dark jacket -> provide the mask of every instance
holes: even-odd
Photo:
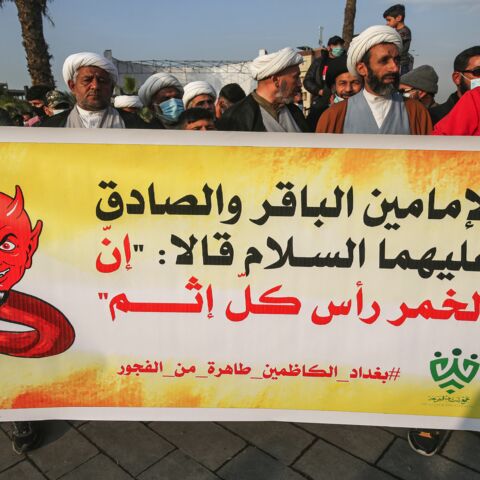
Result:
[[[319,95],[319,90],[324,89],[323,96],[329,98],[331,94],[331,90],[323,78],[324,69],[329,67],[330,62],[337,62],[340,57],[330,58],[327,50],[324,50],[321,57],[314,59],[305,76],[303,84],[304,88],[313,95],[315,100]]]
[[[429,111],[432,121],[433,125],[434,125],[449,113],[457,103],[459,99],[457,92],[450,95],[446,102],[443,103],[430,108]]]
[[[138,115],[119,109],[117,109],[121,117],[125,124],[125,128],[132,129],[149,129],[154,128],[142,120]],[[42,122],[41,127],[51,127],[64,128],[71,110],[71,109],[65,111],[53,116]]]
[[[315,97],[319,96],[319,90],[325,88],[325,83],[323,79],[323,71],[329,60],[328,51],[322,51],[322,55],[319,57],[314,59],[307,72],[304,79],[303,85],[305,89]]]
[[[239,131],[262,132],[266,132],[260,108],[258,104],[251,94],[224,112],[222,117],[217,123],[217,129],[225,131]],[[312,131],[299,108],[292,104],[286,105],[295,121],[302,132],[310,132]]]
[[[329,99],[325,96],[321,96],[313,100],[306,119],[310,127],[312,132],[314,132],[319,119],[323,112],[327,110],[330,106]]]

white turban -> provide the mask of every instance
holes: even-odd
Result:
[[[198,95],[210,95],[215,101],[217,97],[215,89],[207,82],[203,81],[196,81],[188,83],[186,86],[185,84],[184,90],[183,101],[185,108],[188,108],[188,104]]]
[[[299,65],[303,63],[303,58],[295,49],[288,47],[270,54],[262,55],[253,60],[250,65],[250,70],[253,78],[258,81],[269,77],[289,67]]]
[[[183,97],[183,88],[181,84],[177,78],[172,75],[165,73],[156,73],[152,75],[143,83],[138,92],[139,97],[144,105],[149,106],[151,103],[152,98],[160,89],[169,87],[173,87],[177,89]]]
[[[358,76],[356,66],[362,59],[365,54],[375,45],[383,43],[392,43],[401,51],[403,44],[400,34],[393,28],[386,25],[370,26],[356,37],[352,41],[349,47],[347,55],[347,67],[351,75]]]
[[[117,108],[141,108],[144,106],[143,105],[138,96],[134,95],[120,95],[115,97],[114,102],[114,107]]]
[[[88,66],[100,68],[108,72],[114,84],[116,84],[118,80],[118,71],[114,64],[106,58],[98,54],[90,52],[80,52],[82,53],[73,54],[67,57],[63,66],[62,72],[65,83],[68,85],[68,80],[73,80],[75,73],[79,68]]]

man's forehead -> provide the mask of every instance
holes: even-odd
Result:
[[[39,99],[34,99],[36,100],[30,100],[29,103],[33,106],[39,107],[44,105],[45,103],[44,101]]]
[[[344,72],[344,73],[337,75],[337,77],[335,79],[336,82],[347,81],[351,81],[358,80],[360,79],[356,76],[352,75],[348,72]]]
[[[480,55],[477,55],[470,58],[468,63],[467,66],[467,70],[472,69],[478,67],[480,67]]]
[[[209,120],[205,119],[200,119],[189,123],[190,126],[207,126],[213,124],[213,122]]]
[[[382,43],[375,45],[370,49],[371,53],[371,54],[375,54],[379,56],[382,56],[386,54],[395,55],[397,55],[399,51],[398,47],[395,44],[391,43]]]
[[[155,92],[152,98],[153,100],[157,100],[162,98],[166,96],[172,96],[178,95],[180,99],[181,97],[180,93],[178,89],[172,86],[168,86],[160,89]]]
[[[77,76],[100,75],[106,77],[110,77],[109,73],[103,69],[99,67],[93,66],[82,66],[84,67],[80,67],[77,71]]]
[[[277,74],[277,76],[290,75],[300,74],[300,69],[298,65],[296,65],[288,67]]]
[[[174,92],[179,92],[179,91],[176,87],[172,86],[167,86],[158,90],[156,93],[164,93],[162,94]]]
[[[213,100],[213,98],[211,95],[204,93],[200,93],[202,94],[196,95],[193,99],[193,100],[198,101],[206,101]]]

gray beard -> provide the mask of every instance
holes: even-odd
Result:
[[[289,97],[285,97],[280,93],[278,93],[275,97],[274,104],[276,105],[283,106],[293,103],[294,98],[292,97],[294,96]]]

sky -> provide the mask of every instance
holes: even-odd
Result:
[[[44,34],[53,56],[52,66],[58,88],[66,89],[61,76],[63,61],[69,54],[84,51],[102,52],[111,48],[114,57],[123,60],[250,60],[257,56],[259,49],[264,48],[271,52],[287,46],[318,46],[320,25],[324,27],[323,41],[334,35],[341,35],[345,2],[340,0],[243,0],[236,2],[229,0],[185,0],[175,1],[155,0],[53,0],[49,5],[49,12],[55,26],[44,20]],[[426,64],[432,65],[440,76],[438,100],[443,101],[455,89],[451,81],[453,59],[460,51],[479,43],[478,24],[480,17],[480,0],[404,0],[407,12],[406,23],[412,31],[411,53],[415,56],[415,66]],[[0,82],[7,82],[10,88],[21,88],[30,83],[16,10],[14,2],[7,2],[0,11]],[[381,13],[394,2],[379,0],[357,0],[357,12],[354,33],[359,33],[369,26],[385,23]]]

